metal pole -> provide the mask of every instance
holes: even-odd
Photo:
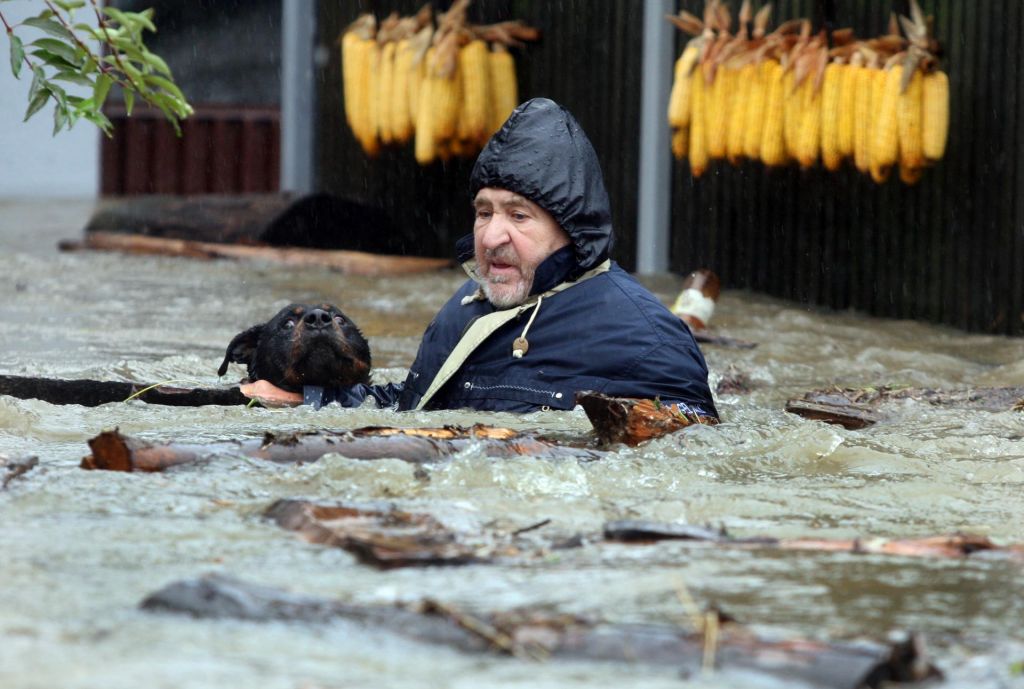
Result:
[[[302,193],[312,191],[313,183],[314,62],[313,58],[315,42],[316,16],[317,3],[309,0],[282,0],[281,131],[281,155],[280,184],[281,190]]]
[[[644,0],[641,114],[640,121],[640,147],[637,231],[637,273],[665,272],[668,268],[670,219],[671,166],[669,130],[666,115],[674,58],[673,28],[663,17],[673,13],[674,0]]]

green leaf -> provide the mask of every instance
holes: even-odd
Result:
[[[54,0],[55,4],[56,4],[67,12],[83,7],[85,4],[85,0]]]
[[[24,20],[23,24],[29,26],[36,28],[60,39],[73,42],[74,38],[73,34],[57,21],[46,17],[45,11],[42,15]]]
[[[123,92],[123,96],[125,104],[126,110],[127,115],[130,116],[132,112],[134,104],[135,95],[134,91],[126,88]]]
[[[54,127],[52,135],[55,136],[59,133],[64,126],[68,124],[68,112],[66,108],[62,107],[58,104],[54,109]]]
[[[10,57],[12,73],[16,78],[20,78],[20,72],[24,58],[24,49],[23,44],[20,38],[12,33],[8,33],[8,37],[10,42]]]
[[[187,100],[178,86],[171,81],[163,77],[152,74],[144,75],[145,82],[150,85],[161,88],[176,99],[187,104]]]
[[[41,49],[36,49],[29,54],[39,59],[46,64],[51,66],[58,70],[62,70],[77,71],[77,67],[60,56],[56,55],[49,51]]]
[[[23,121],[27,121],[44,106],[50,97],[50,92],[45,89],[39,89],[32,99],[31,98]]]
[[[97,78],[94,87],[93,100],[97,108],[102,108],[113,82],[111,78],[105,74],[100,74]]]
[[[93,88],[94,82],[76,71],[62,70],[53,76],[54,79],[72,83],[89,88]]]
[[[142,54],[142,58],[145,63],[168,77],[172,76],[170,68],[162,58],[146,49],[143,49]]]
[[[59,56],[71,64],[79,67],[83,61],[81,56],[74,46],[52,38],[40,38],[28,45],[38,48]]]
[[[28,95],[28,99],[30,102],[35,98],[42,88],[42,86],[45,81],[45,74],[40,66],[33,67],[33,79],[31,83]]]
[[[99,111],[94,110],[92,111],[86,111],[82,113],[82,117],[91,122],[103,131],[106,136],[112,137],[113,125],[107,117]]]

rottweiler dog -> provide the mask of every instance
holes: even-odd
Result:
[[[371,360],[369,345],[355,324],[338,308],[330,304],[310,305],[294,303],[285,307],[266,323],[254,326],[235,336],[227,347],[225,358],[217,373],[223,377],[230,362],[247,365],[249,381],[265,380],[282,389],[292,392],[301,392],[304,385],[348,387],[358,383],[369,383]]]

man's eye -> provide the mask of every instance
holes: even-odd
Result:
[[[512,218],[516,221],[524,221],[528,217],[525,213],[519,212],[512,213]]]
[[[485,219],[491,217],[491,211],[479,210],[476,213],[476,217],[479,219]]]

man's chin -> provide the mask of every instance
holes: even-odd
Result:
[[[513,283],[486,283],[483,285],[484,293],[488,300],[495,306],[501,308],[506,308],[518,305],[524,302],[527,296],[526,292],[521,281],[517,281]]]

